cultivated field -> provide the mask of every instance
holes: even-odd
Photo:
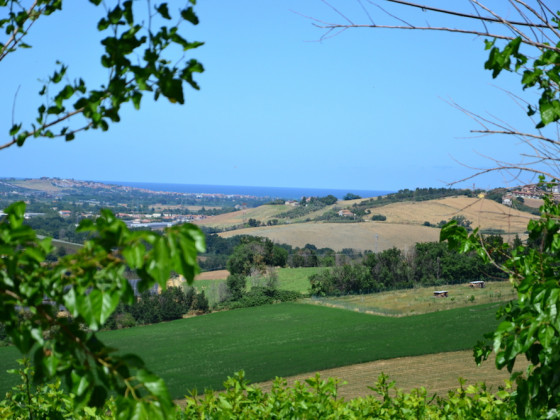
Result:
[[[328,247],[338,251],[347,248],[362,250],[380,251],[394,247],[405,250],[414,246],[416,242],[439,241],[439,228],[424,226],[425,221],[435,226],[442,220],[448,221],[454,216],[462,215],[472,222],[473,226],[483,229],[499,229],[508,234],[519,234],[523,237],[528,222],[533,216],[486,199],[462,197],[449,197],[443,199],[418,202],[401,202],[370,209],[371,214],[382,214],[388,218],[384,222],[342,223],[296,223],[254,228],[246,228],[220,233],[224,238],[243,234],[270,238],[276,242],[302,247],[309,243],[319,247]],[[208,218],[200,223],[216,227],[224,227],[244,224],[250,217],[265,222],[275,216],[283,206],[262,206],[258,208]],[[307,219],[327,211],[324,209],[318,212],[306,215]],[[349,202],[338,202],[336,206],[341,208],[348,206]]]
[[[422,224],[426,221],[436,224],[443,220],[450,220],[453,216],[462,215],[472,222],[473,227],[500,229],[507,233],[522,233],[526,231],[528,221],[535,216],[528,213],[519,211],[487,199],[462,197],[450,197],[442,199],[417,202],[402,202],[371,209],[372,214],[381,214],[387,217],[386,223]]]
[[[37,190],[49,192],[53,192],[61,190],[61,188],[54,185],[53,186],[50,180],[33,179],[35,180],[15,180],[9,182],[20,187]]]
[[[124,353],[136,352],[146,361],[148,366],[165,379],[173,398],[180,398],[190,389],[221,388],[225,377],[243,368],[251,382],[270,380],[277,376],[287,376],[378,360],[470,349],[485,332],[494,330],[498,324],[495,318],[496,304],[476,306],[401,318],[375,316],[327,307],[292,303],[287,303],[229,311],[154,325],[100,333],[100,339]],[[4,392],[17,381],[2,372],[15,367],[14,360],[19,356],[13,347],[0,348],[0,392]]]
[[[223,214],[215,216],[209,216],[205,219],[194,222],[195,224],[205,226],[223,228],[244,224],[251,218],[264,222],[274,218],[278,214],[292,208],[284,205],[264,205],[255,208],[251,208]]]
[[[219,233],[223,237],[230,237],[242,234],[266,237],[277,243],[286,243],[293,246],[302,247],[309,243],[321,248],[327,247],[339,252],[345,248],[364,250],[380,251],[394,247],[402,249],[410,249],[418,242],[438,241],[440,229],[418,225],[396,224],[369,221],[362,223],[303,223],[244,229]]]
[[[216,270],[212,271],[202,272],[195,277],[195,281],[208,280],[224,280],[229,276],[229,272],[226,270]]]
[[[392,291],[363,295],[354,295],[339,297],[311,298],[306,301],[312,303],[372,314],[392,316],[402,316],[425,313],[481,304],[510,301],[517,297],[516,293],[509,281],[502,281],[498,282],[485,282],[486,288],[470,288],[468,284],[444,285]],[[450,295],[446,298],[435,298],[433,292],[437,290],[446,290]]]
[[[374,395],[368,386],[374,386],[379,375],[383,373],[389,376],[390,380],[394,380],[397,388],[408,391],[414,388],[424,387],[428,390],[429,394],[436,393],[441,396],[445,395],[448,391],[457,389],[460,385],[458,379],[462,377],[466,382],[465,386],[484,381],[490,390],[497,391],[499,386],[504,386],[504,381],[509,379],[510,375],[506,369],[498,370],[495,366],[493,355],[478,367],[474,361],[472,350],[460,351],[391,359],[359,364],[297,375],[285,378],[290,385],[297,381],[301,382],[319,372],[322,378],[333,377],[340,379],[338,391],[338,396],[347,399]],[[524,358],[520,358],[515,366],[515,371],[524,371],[529,364]],[[271,390],[272,380],[256,384],[266,391]]]

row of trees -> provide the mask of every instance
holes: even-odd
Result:
[[[370,253],[359,262],[335,267],[330,270],[325,270],[310,277],[312,295],[325,296],[372,293],[388,290],[434,285],[463,283],[468,281],[481,280],[501,280],[507,276],[493,264],[483,262],[475,252],[464,254],[450,249],[443,243],[417,243],[411,252],[405,253],[396,248],[385,250],[377,254]],[[503,252],[503,238],[498,235],[485,237],[485,242],[497,260],[502,261],[507,258],[507,254]]]
[[[150,324],[179,319],[184,315],[190,312],[199,313],[205,313],[209,311],[209,304],[204,292],[197,293],[195,289],[189,286],[186,291],[181,287],[169,287],[158,294],[151,291],[144,291],[135,302],[130,305],[120,303],[105,324],[105,328],[110,329],[119,329],[139,325]]]
[[[317,267],[321,266],[330,267],[347,263],[353,260],[362,258],[364,254],[353,249],[347,248],[338,253],[329,248],[318,248],[314,245],[308,244],[301,248],[285,244],[274,244],[270,239],[246,236],[239,236],[228,239],[220,238],[217,243],[226,244],[229,240],[231,244],[236,244],[233,248],[224,246],[222,257],[226,256],[225,252],[229,250],[230,254],[227,258],[226,266],[231,274],[242,274],[246,276],[255,271],[266,272],[268,267],[283,267],[288,266],[293,268],[302,267]],[[207,264],[206,260],[201,264]]]

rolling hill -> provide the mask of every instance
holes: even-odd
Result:
[[[380,222],[366,221],[362,223],[334,223],[316,222],[294,223],[293,219],[283,224],[253,228],[244,228],[220,233],[224,238],[242,234],[265,237],[277,242],[302,247],[309,243],[321,248],[328,247],[339,251],[345,248],[378,251],[394,247],[405,249],[412,247],[416,242],[439,241],[439,229],[424,224],[436,225],[443,220],[449,220],[455,216],[462,216],[471,221],[473,227],[479,227],[483,230],[488,229],[497,229],[506,234],[515,234],[524,235],[528,221],[536,216],[503,205],[487,199],[459,196],[419,202],[412,201],[389,204],[369,209],[370,214],[380,214],[386,216],[386,221]],[[264,223],[285,210],[287,206],[262,206],[257,208],[208,218],[202,224],[210,226],[228,228],[242,224],[251,217]],[[339,202],[320,211],[325,212],[332,208],[347,208],[352,202]],[[318,212],[308,214],[308,217],[316,216]]]

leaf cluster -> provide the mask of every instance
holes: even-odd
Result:
[[[200,89],[193,76],[204,71],[202,64],[195,59],[184,59],[186,53],[201,46],[201,42],[186,40],[179,27],[186,22],[195,25],[199,23],[191,5],[181,8],[174,17],[167,2],[148,3],[149,20],[142,22],[138,17],[142,3],[128,0],[104,2],[106,13],[97,23],[97,30],[105,36],[101,41],[104,51],[101,57],[101,64],[107,75],[106,83],[91,88],[81,77],[70,81],[68,64],[60,63],[38,92],[44,102],[38,107],[35,121],[31,123],[14,122],[9,132],[11,140],[0,147],[4,148],[16,144],[21,147],[28,138],[44,137],[48,138],[63,137],[67,141],[73,140],[78,132],[91,129],[108,130],[110,124],[119,122],[122,105],[129,103],[139,110],[144,95],[149,92],[156,101],[161,95],[173,103],[184,104],[184,85]],[[27,9],[25,3],[18,0],[3,0],[0,6],[9,10],[6,18],[0,20],[0,27],[8,37],[8,41],[0,49],[0,61],[11,53],[30,46],[23,41],[30,31],[34,22],[62,9],[62,0],[41,0],[31,3]],[[178,50],[184,57],[174,63],[171,58],[176,55]],[[101,0],[89,0],[94,6],[101,6]]]
[[[543,417],[551,418],[558,415],[560,404],[560,379],[558,375],[560,368],[560,294],[560,261],[560,204],[554,202],[550,196],[545,196],[540,219],[531,221],[528,226],[529,238],[537,247],[518,244],[511,251],[511,256],[503,261],[498,260],[481,241],[477,231],[469,235],[465,229],[452,222],[442,229],[441,238],[448,241],[450,246],[463,252],[474,251],[484,260],[495,264],[507,274],[517,292],[518,298],[501,309],[497,315],[503,319],[496,331],[487,335],[493,342],[492,347],[481,343],[475,349],[475,356],[478,362],[484,360],[492,349],[496,354],[496,366],[500,369],[506,367],[511,373],[518,357],[524,356],[531,363],[525,375],[512,375],[517,384],[517,391],[514,396],[520,413],[530,418]],[[503,249],[509,249],[509,244],[502,244]]]
[[[25,203],[18,202],[5,209],[6,216],[0,225],[0,319],[12,343],[22,353],[32,357],[35,370],[33,378],[36,384],[54,377],[64,378],[67,387],[73,394],[77,406],[91,405],[102,406],[111,391],[116,391],[118,411],[127,418],[137,411],[161,418],[172,405],[167,389],[162,380],[147,369],[141,359],[131,354],[117,354],[101,342],[96,333],[105,324],[120,302],[132,304],[134,293],[124,273],[127,268],[135,271],[140,278],[139,289],[146,290],[157,283],[164,290],[171,271],[183,274],[188,281],[192,282],[197,271],[196,252],[204,251],[204,235],[193,225],[183,225],[168,229],[165,235],[161,236],[149,231],[131,231],[107,209],[95,221],[83,220],[77,230],[95,233],[77,253],[64,256],[54,263],[45,263],[46,256],[52,251],[50,238],[38,239],[34,231],[24,224]],[[58,316],[57,311],[64,306],[71,317]],[[17,316],[22,311],[25,316]]]

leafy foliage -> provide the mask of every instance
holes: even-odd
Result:
[[[187,397],[183,418],[215,418],[219,419],[240,418],[254,419],[269,418],[343,418],[348,419],[371,418],[381,419],[412,418],[510,419],[516,417],[515,407],[510,401],[508,391],[501,391],[495,395],[487,391],[484,385],[463,387],[463,384],[445,398],[430,396],[425,388],[421,388],[405,393],[395,388],[394,382],[390,382],[386,375],[381,375],[374,387],[369,388],[376,394],[371,396],[347,401],[338,397],[339,381],[331,378],[324,380],[317,375],[308,379],[303,383],[297,381],[290,387],[280,378],[276,379],[270,392],[265,393],[259,387],[250,385],[246,380],[243,372],[238,372],[224,383],[226,390],[218,394],[209,392],[202,396]]]
[[[191,5],[178,11],[178,16],[172,16],[167,3],[162,2],[152,5],[148,2],[150,17],[145,24],[137,18],[142,2],[127,1],[103,3],[106,8],[106,15],[98,21],[97,30],[107,35],[101,42],[104,49],[101,59],[101,64],[108,74],[108,83],[92,88],[81,78],[69,82],[69,65],[58,62],[58,66],[38,94],[44,98],[38,109],[34,122],[26,126],[23,122],[14,122],[9,133],[12,140],[3,147],[14,145],[22,146],[28,138],[46,137],[50,138],[61,137],[68,141],[73,140],[78,132],[91,129],[108,130],[110,123],[119,123],[121,107],[128,102],[139,110],[144,93],[151,92],[156,101],[161,95],[173,103],[183,104],[185,100],[183,87],[185,83],[195,89],[200,88],[194,79],[194,74],[203,72],[203,66],[195,59],[171,60],[178,50],[184,53],[201,46],[201,42],[187,40],[180,34],[180,24],[186,22],[195,25],[199,23]],[[8,37],[8,41],[0,49],[0,60],[21,48],[30,48],[24,41],[34,22],[62,10],[62,0],[41,0],[28,5],[16,0],[7,0],[0,3],[9,12],[5,18],[0,19],[0,28]],[[91,5],[101,5],[101,0],[90,0]]]
[[[246,276],[250,274],[253,269],[265,271],[266,266],[278,266],[282,267],[286,265],[288,253],[284,248],[273,244],[271,240],[267,238],[249,237],[244,237],[241,244],[235,247],[232,253],[227,260],[227,268],[231,274],[240,274]]]
[[[389,290],[410,288],[416,285],[432,285],[464,283],[470,281],[488,279],[502,279],[506,276],[491,263],[484,264],[475,252],[463,254],[455,250],[450,250],[445,244],[437,243],[417,243],[412,252],[407,255],[395,248],[385,250],[377,254],[370,253],[365,256],[361,262],[339,266],[332,269],[323,271],[310,277],[311,287],[311,294],[322,296],[373,293]],[[509,254],[503,252],[503,239],[499,236],[494,236],[483,239],[502,262]]]
[[[514,376],[518,386],[515,396],[519,412],[528,417],[537,417],[541,415],[556,417],[560,403],[560,379],[558,375],[560,368],[560,284],[558,280],[560,264],[558,258],[560,254],[560,205],[547,196],[541,209],[541,218],[530,222],[528,226],[530,239],[539,243],[539,248],[519,245],[511,251],[511,257],[501,261],[482,243],[476,231],[469,235],[464,228],[458,226],[455,222],[451,222],[442,230],[441,237],[449,242],[450,246],[463,251],[475,251],[484,261],[497,263],[508,274],[519,298],[505,306],[498,314],[503,320],[496,331],[490,335],[493,341],[493,347],[481,343],[474,351],[478,361],[485,359],[492,348],[496,353],[496,365],[499,369],[506,367],[511,373],[517,357],[524,356],[532,363],[524,376]],[[509,244],[502,244],[503,249],[509,248]]]
[[[77,230],[96,233],[76,254],[68,255],[51,264],[43,264],[52,247],[49,238],[39,240],[33,230],[24,224],[25,204],[18,202],[5,209],[6,217],[0,224],[0,252],[3,256],[0,262],[0,318],[11,341],[23,354],[30,354],[34,362],[34,382],[39,383],[52,377],[63,377],[78,407],[86,404],[102,406],[111,391],[116,391],[118,411],[128,418],[137,410],[161,418],[172,406],[167,389],[162,380],[148,370],[140,358],[131,354],[117,355],[99,340],[96,333],[105,324],[120,301],[131,305],[135,294],[124,274],[127,267],[135,271],[140,278],[139,289],[146,290],[157,283],[164,289],[172,269],[182,274],[191,282],[197,272],[196,251],[204,251],[204,235],[193,225],[183,225],[168,229],[165,236],[143,231],[131,231],[108,210],[104,210],[96,221],[83,220]],[[56,316],[56,309],[64,304],[73,319]],[[18,312],[24,310],[25,316],[19,317]]]

